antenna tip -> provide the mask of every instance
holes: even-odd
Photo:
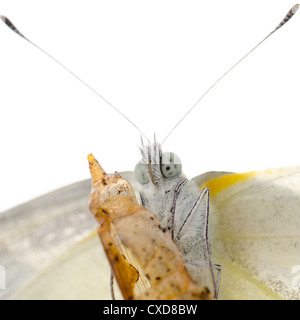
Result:
[[[291,10],[293,14],[296,13],[297,9],[298,10],[300,6],[300,4],[297,4],[293,6]]]
[[[14,25],[6,16],[2,15],[0,15],[1,20],[13,31],[28,41],[28,40]]]

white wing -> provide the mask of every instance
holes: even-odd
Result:
[[[0,290],[0,299],[10,299],[14,298],[27,299],[110,299],[110,290],[109,286],[110,268],[95,230],[97,225],[88,208],[89,194],[91,190],[91,180],[86,180],[60,189],[5,212],[0,215],[0,263],[6,270],[6,290]],[[133,173],[120,173],[127,179],[132,181]]]
[[[203,183],[203,179],[199,178],[194,179],[202,182],[200,187],[209,186],[211,194],[210,219],[209,223],[211,248],[214,262],[222,265],[222,273],[220,291],[220,298],[233,299],[300,299],[299,275],[295,273],[300,263],[300,167],[296,167],[241,174],[231,174],[219,177]]]

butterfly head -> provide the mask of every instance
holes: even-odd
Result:
[[[143,185],[150,183],[154,184],[155,186],[159,186],[163,181],[170,180],[174,180],[182,176],[182,165],[180,160],[178,156],[171,152],[162,152],[160,144],[154,141],[154,143],[150,143],[146,145],[142,142],[141,148],[142,160],[138,162],[136,166],[134,171],[136,180]]]

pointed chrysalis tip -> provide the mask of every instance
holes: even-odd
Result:
[[[92,153],[88,155],[87,158],[89,163],[93,162],[95,159],[95,158]]]
[[[104,176],[108,175],[106,173],[100,164],[93,155],[94,154],[89,154],[87,158],[88,158],[89,165],[90,171],[92,177],[93,183],[95,183],[102,180]]]

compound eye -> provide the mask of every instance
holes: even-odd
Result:
[[[141,161],[139,161],[135,167],[134,171],[135,177],[138,182],[143,185],[148,183],[150,181],[148,173],[148,166],[144,163]]]
[[[182,166],[181,162],[179,158],[176,154],[170,152],[166,152],[162,154],[161,159],[161,171],[163,176],[167,178],[172,178],[178,175],[182,172]]]

